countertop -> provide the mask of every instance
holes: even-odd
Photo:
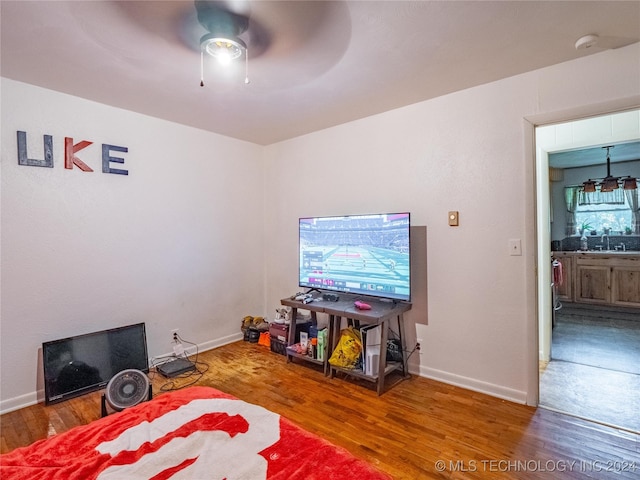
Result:
[[[551,253],[556,256],[579,255],[607,256],[636,256],[640,255],[640,251],[625,251],[617,250],[619,251],[612,250],[608,251],[604,250],[603,251],[597,250],[589,250],[585,251],[580,250],[576,251],[555,251]]]

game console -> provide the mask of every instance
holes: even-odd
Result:
[[[196,370],[196,365],[189,360],[185,358],[178,357],[173,360],[164,363],[160,365],[158,365],[157,370],[159,373],[168,378],[174,377],[178,375]]]

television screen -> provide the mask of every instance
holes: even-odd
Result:
[[[149,372],[145,323],[131,325],[43,343],[43,358],[45,389],[45,404],[54,403],[73,397],[104,388],[114,375],[125,369],[137,369],[145,372]]]
[[[328,290],[381,297],[409,302],[411,295],[410,260],[410,213],[394,213],[344,216],[299,218],[299,286],[322,290]]]

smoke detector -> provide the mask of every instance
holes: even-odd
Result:
[[[575,45],[576,50],[581,50],[588,49],[596,45],[599,39],[598,35],[594,34],[591,34],[580,37],[576,42]]]

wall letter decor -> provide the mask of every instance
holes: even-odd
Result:
[[[65,137],[65,169],[72,169],[74,164],[84,171],[92,172],[94,171],[74,154],[83,149],[92,144],[94,142],[91,142],[84,140],[75,145],[73,143],[73,138]]]
[[[124,175],[129,175],[127,170],[112,168],[110,167],[109,163],[112,162],[124,164],[124,159],[119,157],[111,157],[110,152],[111,150],[119,152],[128,152],[128,147],[123,147],[105,144],[102,144],[102,169],[103,173],[119,174]]]
[[[28,158],[27,135],[25,131],[17,131],[17,142],[18,164],[25,166],[54,167],[53,138],[51,135],[43,135],[44,153],[44,159],[32,159]],[[76,153],[90,146],[93,142],[85,140],[79,142],[75,144],[72,137],[64,137],[64,163],[65,169],[73,169],[74,165],[84,172],[92,172],[95,171],[75,155]],[[114,163],[125,164],[124,158],[109,155],[112,151],[128,153],[128,148],[120,146],[106,144],[102,144],[102,172],[111,174],[128,175],[128,170],[115,168],[111,168],[110,163]]]
[[[44,159],[28,159],[27,148],[26,132],[22,131],[17,131],[18,157],[18,162],[20,165],[31,166],[48,167],[52,168],[54,166],[53,159],[53,143],[52,136],[48,135],[43,135],[44,153]]]

